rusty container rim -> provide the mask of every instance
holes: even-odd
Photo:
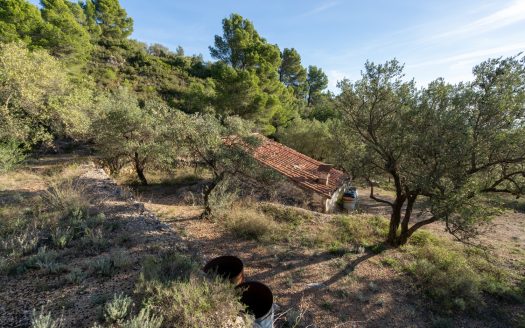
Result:
[[[235,256],[229,255],[225,255],[223,256],[216,257],[207,262],[203,269],[204,272],[208,274],[212,274],[214,273],[223,278],[228,280],[234,284],[237,285],[244,281],[244,265],[241,259]]]
[[[235,288],[242,290],[241,302],[247,306],[247,312],[254,315],[256,320],[267,317],[273,312],[273,295],[270,288],[264,284],[260,282],[256,281],[246,281]]]

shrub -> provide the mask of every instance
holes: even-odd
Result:
[[[443,312],[470,310],[477,308],[482,303],[481,292],[481,277],[469,264],[466,258],[456,250],[438,245],[430,244],[412,248],[408,247],[409,251],[413,257],[413,261],[406,264],[404,268],[411,273],[416,282],[418,287],[422,292],[436,306],[436,310]]]
[[[226,220],[226,227],[238,237],[248,239],[252,239],[260,241],[267,240],[271,237],[271,234],[277,230],[277,225],[271,218],[262,213],[250,208],[237,208],[232,210]]]
[[[450,318],[439,317],[432,319],[432,328],[451,328],[455,327],[455,325],[454,320]]]
[[[130,327],[138,327],[140,320],[150,322],[153,327],[160,326],[160,320],[164,319],[165,326],[182,328],[197,327],[205,328],[231,326],[238,318],[240,311],[245,309],[239,301],[239,296],[232,285],[217,278],[210,280],[197,273],[198,265],[185,255],[171,251],[163,254],[159,257],[150,256],[145,259],[142,272],[137,285],[136,291],[142,294],[152,313],[144,312],[135,318],[129,321]],[[249,318],[245,318],[246,327],[251,327]],[[134,319],[138,322],[134,326],[130,325]]]
[[[33,310],[31,318],[31,328],[59,328],[64,327],[64,321],[62,316],[58,319],[53,319],[51,313],[45,313],[43,308],[39,311]]]
[[[87,221],[88,226],[94,228],[92,227],[97,227],[103,225],[105,222],[106,224],[106,217],[104,213],[97,213],[96,215],[92,216],[89,217]]]
[[[309,221],[313,219],[313,215],[305,211],[299,210],[293,207],[283,206],[276,205],[268,203],[263,203],[259,205],[260,210],[265,214],[269,215],[277,221],[280,222],[290,223],[294,225],[297,225],[301,223],[305,220]]]
[[[12,142],[0,142],[0,173],[8,172],[12,170],[25,159],[24,153],[17,143],[10,141]]]
[[[53,250],[49,250],[45,247],[41,247],[36,254],[32,255],[26,262],[26,266],[30,268],[34,268],[43,269],[51,273],[56,273],[64,269],[64,266],[57,262],[57,258],[58,256],[57,252]]]
[[[177,252],[170,251],[161,255],[160,257],[156,256],[147,256],[144,260],[141,275],[141,279],[147,281],[158,281],[163,283],[167,283],[173,280],[188,280],[191,274],[197,270],[199,266],[188,257]]]
[[[9,256],[15,258],[32,253],[36,248],[40,240],[39,231],[32,226],[30,226],[17,233],[7,236],[0,241],[0,249],[4,250]]]
[[[85,228],[84,236],[82,237],[81,242],[83,249],[96,254],[106,249],[109,245],[108,241],[104,238],[103,232],[101,228],[95,228],[93,229],[89,228]]]
[[[336,217],[334,222],[336,230],[332,232],[338,240],[342,242],[351,243],[358,245],[362,245],[366,247],[376,244],[384,240],[388,230],[388,222],[383,218],[376,216],[359,215],[347,216],[340,215]]]
[[[66,279],[69,283],[74,284],[79,284],[87,277],[87,273],[83,271],[79,268],[74,268],[66,275]]]
[[[238,193],[240,192],[236,188],[234,183],[229,179],[225,179],[215,187],[209,196],[209,204],[213,211],[218,213],[222,213],[229,210],[234,202],[235,203],[239,197]]]
[[[108,277],[112,275],[114,270],[113,269],[113,265],[111,260],[109,256],[101,256],[95,259],[94,259],[92,263],[91,264],[91,268],[96,275]]]
[[[193,277],[186,281],[174,281],[168,285],[162,284],[158,282],[150,282],[142,286],[147,299],[147,304],[151,305],[156,312],[164,317],[167,326],[182,328],[198,327],[205,328],[232,326],[238,319],[239,313],[244,310],[244,306],[239,302],[239,296],[235,289],[230,284],[218,279],[210,280],[200,277]],[[244,320],[244,327],[251,327],[250,320],[247,316]]]
[[[158,316],[151,314],[149,309],[145,308],[139,312],[138,316],[135,316],[127,321],[122,325],[122,328],[161,328],[163,321],[163,316]]]
[[[104,316],[107,322],[112,323],[120,323],[127,317],[130,312],[133,302],[130,297],[120,293],[119,295],[115,294],[113,299],[105,305],[104,310]]]
[[[130,267],[133,263],[133,260],[129,253],[127,252],[123,249],[118,249],[111,252],[111,260],[114,267],[118,269],[126,269]]]
[[[51,238],[54,246],[58,248],[62,249],[66,247],[73,237],[73,235],[70,227],[63,228],[59,227],[56,227],[51,233]]]
[[[61,183],[53,183],[44,196],[46,201],[50,208],[58,212],[59,216],[70,221],[75,221],[76,217],[86,218],[89,206],[89,201],[86,197],[86,193],[83,186],[79,183],[76,183],[72,180],[67,180]]]

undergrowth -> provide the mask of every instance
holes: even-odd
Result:
[[[168,327],[179,327],[183,328],[198,327],[206,328],[231,326],[235,323],[241,324],[237,327],[250,327],[251,319],[247,317],[241,317],[240,313],[246,308],[239,302],[240,296],[230,283],[217,278],[208,278],[199,273],[196,264],[186,256],[172,252],[168,252],[157,259],[153,258],[146,258],[143,265],[143,269],[136,287],[136,292],[142,296],[144,308],[151,309],[151,314],[163,319],[164,325]]]
[[[476,312],[481,310],[486,301],[485,296],[495,297],[500,301],[504,301],[512,303],[523,303],[525,299],[525,290],[519,276],[511,271],[503,268],[494,256],[479,248],[460,245],[436,236],[426,231],[419,231],[410,239],[408,244],[402,247],[401,251],[404,255],[398,260],[390,258],[384,262],[398,269],[409,273],[415,282],[416,291],[425,297],[432,309],[437,312],[448,313],[465,311],[470,312]]]
[[[62,270],[63,266],[49,259],[45,261],[36,261],[35,258],[77,245],[79,251],[86,252],[98,253],[106,248],[107,242],[103,235],[103,231],[106,219],[103,213],[93,213],[91,203],[84,186],[76,177],[79,173],[77,164],[59,168],[55,168],[42,175],[40,182],[48,186],[46,190],[37,193],[23,194],[14,194],[8,205],[0,210],[0,272],[15,274],[21,273],[29,269],[43,269],[50,273],[56,273]],[[35,254],[38,249],[47,250]]]

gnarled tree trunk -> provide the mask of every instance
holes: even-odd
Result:
[[[140,160],[138,152],[135,152],[134,155],[134,164],[137,175],[139,179],[143,185],[148,185],[147,180],[144,174],[144,163],[141,161]]]

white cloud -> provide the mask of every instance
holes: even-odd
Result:
[[[490,56],[503,56],[512,53],[521,51],[525,51],[525,42],[520,44],[509,45],[485,49],[472,51],[456,55],[433,59],[426,61],[406,66],[412,68],[427,66],[439,65],[444,64],[457,62],[463,65],[468,63],[475,62],[486,59]]]
[[[306,12],[301,15],[302,17],[314,15],[327,10],[340,4],[342,2],[338,1],[330,1],[332,2],[327,2],[314,8],[311,10]]]
[[[493,13],[462,26],[457,26],[449,31],[434,36],[434,38],[440,38],[461,37],[474,34],[481,34],[490,31],[496,30],[515,23],[525,20],[525,0],[515,0],[505,7]]]
[[[328,89],[334,93],[338,93],[340,91],[337,87],[337,83],[347,77],[349,75],[344,72],[337,70],[329,70],[326,72],[328,79],[329,83],[328,84]]]

